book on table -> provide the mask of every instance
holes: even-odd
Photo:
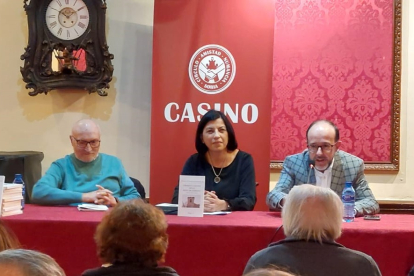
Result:
[[[17,200],[15,200],[6,202],[2,202],[1,205],[2,208],[14,207],[17,206],[21,207],[21,199]]]
[[[16,190],[4,190],[3,193],[3,197],[10,196],[22,195],[22,189],[18,189]]]
[[[9,201],[14,200],[23,199],[22,190],[23,185],[21,184],[14,184],[4,183],[3,190],[3,201]]]
[[[21,202],[23,198],[22,192],[23,190],[23,185],[21,184],[8,183],[4,183],[4,176],[0,176],[0,216],[7,216],[21,214],[23,213]]]
[[[109,208],[105,205],[101,205],[93,204],[92,204],[85,203],[78,205],[77,209],[80,211],[107,211],[108,209]]]
[[[13,201],[17,201],[20,200],[20,205],[21,203],[21,199],[22,201],[23,197],[20,193],[20,195],[16,195],[10,196],[11,197],[5,196],[4,195],[3,200],[2,202],[4,203]]]
[[[2,217],[21,214],[23,213],[23,210],[19,209],[16,210],[6,211],[3,210],[1,215]]]
[[[19,199],[15,200],[11,199],[3,198],[2,202],[0,205],[1,209],[0,212],[1,216],[7,216],[21,214],[23,213],[21,202],[22,198],[23,198],[21,194],[20,197],[16,197]]]
[[[4,183],[3,189],[5,190],[9,190],[22,189],[23,185],[22,184],[12,183]]]
[[[21,210],[21,207],[23,206],[19,205],[15,205],[17,206],[3,207],[2,208],[3,212],[5,212],[17,210]]]

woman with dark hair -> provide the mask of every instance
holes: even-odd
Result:
[[[181,175],[198,175],[205,176],[204,212],[210,212],[227,210],[240,211],[244,211],[253,210],[256,202],[256,190],[254,165],[251,155],[245,152],[238,150],[238,146],[233,128],[229,120],[222,112],[214,110],[209,110],[201,119],[198,125],[195,138],[195,146],[198,153],[193,154],[186,162],[182,171]],[[178,193],[179,189],[178,184],[174,192],[172,203],[178,203]]]
[[[106,215],[98,226],[95,235],[95,241],[97,245],[98,255],[105,265],[101,267],[85,271],[81,276],[116,276],[120,275],[129,276],[178,276],[177,272],[172,268],[164,266],[158,266],[159,261],[163,263],[168,245],[167,224],[164,213],[159,209],[138,199],[133,200],[120,202]]]

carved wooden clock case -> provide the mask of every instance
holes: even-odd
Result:
[[[42,93],[47,94],[51,89],[68,88],[82,88],[89,91],[89,93],[96,92],[102,96],[106,96],[105,88],[109,88],[109,83],[112,79],[113,69],[111,61],[113,55],[109,53],[105,33],[106,0],[24,0],[24,8],[27,14],[29,33],[28,45],[21,57],[24,62],[21,72],[27,89],[34,89],[28,93],[32,96]]]

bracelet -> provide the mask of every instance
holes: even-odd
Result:
[[[231,207],[228,201],[225,201],[227,205],[227,207],[225,211],[230,211],[231,209]]]

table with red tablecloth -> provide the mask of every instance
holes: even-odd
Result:
[[[282,222],[279,213],[269,212],[252,212],[234,212],[228,215],[208,216],[198,218],[167,216],[168,223],[169,245],[165,264],[174,267],[181,276],[204,276],[211,275],[240,276],[249,257],[257,251],[265,247],[272,241],[276,241],[284,238],[283,231],[275,232]],[[97,225],[105,213],[101,212],[80,212],[74,207],[48,207],[27,204],[24,210],[24,214],[2,218],[9,227],[16,233],[24,248],[39,250],[54,257],[63,268],[68,276],[80,275],[85,269],[99,266],[93,235]],[[343,236],[337,241],[350,248],[362,251],[372,256],[378,264],[383,276],[405,276],[410,268],[414,263],[414,215],[387,215],[383,214],[380,221],[367,221],[358,217],[354,223],[343,223]]]

